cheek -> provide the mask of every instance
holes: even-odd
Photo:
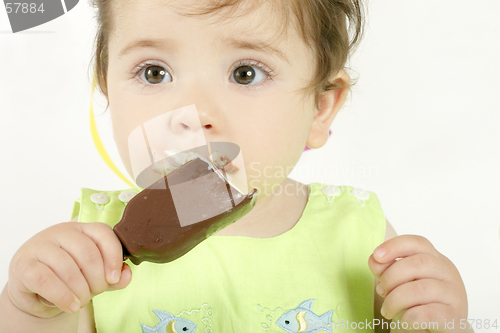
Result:
[[[308,134],[306,121],[298,122],[297,119],[282,119],[281,122],[271,121],[265,126],[266,131],[262,133],[253,140],[248,140],[243,148],[248,177],[249,181],[253,181],[253,188],[259,183],[266,181],[268,183],[279,183],[288,176],[299,159],[304,149]]]
[[[136,127],[140,125],[141,120],[136,118],[138,117],[133,115],[138,113],[133,111],[138,109],[134,102],[117,92],[110,90],[109,107],[111,118],[113,133],[113,137],[121,159],[129,174],[133,177],[128,144],[128,139],[130,134]]]
[[[125,167],[129,174],[133,177],[130,159],[129,155],[128,142],[128,135],[126,134],[121,126],[122,121],[121,121],[120,117],[115,114],[113,114],[119,110],[114,110],[110,113],[112,114],[112,119],[113,137],[121,159]],[[111,104],[109,109],[112,110]]]
[[[291,100],[284,100],[274,104],[267,108],[266,112],[261,115],[259,120],[255,120],[259,123],[260,128],[258,129],[260,134],[259,140],[261,145],[267,150],[274,155],[278,155],[284,151],[290,153],[297,150],[300,152],[304,149],[307,138],[312,122],[312,110],[306,110],[302,104],[295,103]]]
[[[306,110],[303,102],[293,94],[282,91],[276,90],[274,94],[263,99],[259,98],[258,103],[248,103],[249,106],[242,112],[239,121],[239,125],[246,124],[240,127],[246,128],[251,125],[253,131],[257,132],[263,137],[270,137],[274,136],[281,137],[285,134],[289,135],[290,131],[294,132],[303,130],[304,126],[311,122],[312,117],[308,116],[308,110]]]
[[[129,128],[130,126],[127,121],[128,117],[124,116],[127,112],[124,112],[123,106],[119,103],[113,102],[110,101],[110,106],[109,108],[111,113],[111,117],[113,132],[113,136],[119,150],[126,150],[127,146],[127,139],[128,135],[126,134],[130,132]]]

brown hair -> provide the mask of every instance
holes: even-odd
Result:
[[[364,31],[364,18],[361,0],[283,0],[275,2],[281,6],[284,22],[283,28],[285,33],[290,19],[290,13],[294,14],[296,28],[303,40],[313,52],[317,61],[315,73],[310,83],[304,89],[306,94],[313,93],[315,97],[315,105],[318,104],[319,94],[323,91],[342,88],[349,88],[353,83],[346,87],[341,86],[336,82],[330,82],[331,78],[343,69],[349,57],[358,45]],[[89,0],[90,5],[97,9],[97,15],[98,31],[95,38],[92,59],[98,86],[101,92],[108,98],[107,83],[108,55],[108,39],[113,26],[112,14],[113,10],[111,0]],[[225,10],[229,10],[231,15],[244,3],[248,3],[248,1],[236,0],[209,0],[207,4],[201,8],[187,7],[190,13],[181,14],[187,16],[210,15]],[[250,6],[247,10],[251,10],[256,6]],[[249,1],[256,4],[260,1]]]

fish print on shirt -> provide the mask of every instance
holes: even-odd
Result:
[[[181,333],[192,333],[196,331],[197,325],[189,320],[183,318],[177,317],[165,311],[152,310],[156,315],[160,321],[155,327],[149,327],[141,323],[143,333]]]
[[[333,310],[331,310],[319,316],[312,311],[312,306],[315,299],[311,299],[301,303],[297,308],[290,310],[282,315],[276,322],[277,325],[285,331],[291,333],[301,332],[302,333],[310,333],[322,331],[332,332],[332,325],[331,325]]]

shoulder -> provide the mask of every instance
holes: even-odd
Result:
[[[309,199],[304,215],[315,221],[313,227],[321,226],[328,230],[332,230],[350,240],[356,239],[362,242],[378,245],[383,242],[386,231],[386,220],[385,215],[376,193],[372,191],[348,185],[339,185],[320,183],[310,183],[311,192]]]
[[[349,196],[355,199],[362,201],[367,200],[370,198],[378,198],[375,192],[363,188],[346,185],[342,185],[326,183],[319,183],[315,182],[309,184],[310,190],[328,197],[334,197]]]
[[[79,197],[75,199],[71,216],[72,221],[87,222],[103,222],[113,226],[120,219],[126,204],[138,193],[143,189],[137,187],[120,190],[113,190],[109,191],[86,188],[81,188]]]
[[[345,213],[348,212],[354,213],[375,215],[378,219],[382,219],[385,224],[385,219],[379,199],[375,192],[362,188],[346,185],[339,185],[320,183],[310,183],[310,199],[318,203],[326,209],[341,210]]]

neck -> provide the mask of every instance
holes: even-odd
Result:
[[[213,235],[222,236],[244,236],[258,238],[264,238],[273,237],[281,234],[292,228],[300,218],[308,199],[309,193],[309,187],[305,185],[288,178],[281,183],[282,190],[277,194],[272,193],[258,199],[253,209],[247,214],[236,222]]]

